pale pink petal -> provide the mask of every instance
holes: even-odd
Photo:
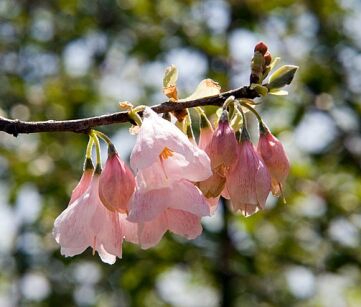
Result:
[[[238,146],[238,159],[234,166],[231,169],[227,177],[226,185],[231,201],[231,205],[234,211],[240,210],[245,215],[250,215],[256,212],[260,209],[264,207],[264,203],[270,190],[270,178],[267,169],[265,168],[252,143],[248,141],[242,141]]]
[[[66,208],[57,218],[54,223],[53,235],[57,243],[61,245],[62,249],[62,253],[66,256],[73,256],[77,252],[81,253],[89,246],[90,246],[93,239],[92,231],[89,228],[90,221],[97,207],[90,205],[88,206],[90,186],[86,193]]]
[[[122,229],[122,231],[124,235],[124,240],[135,244],[139,244],[138,231],[138,223],[129,222],[126,215],[120,215],[120,218],[123,231]]]
[[[121,247],[123,235],[119,224],[118,213],[114,213],[106,209],[101,203],[98,195],[99,175],[94,175],[90,184],[86,192],[79,198],[70,205],[62,213],[55,221],[53,233],[56,241],[61,245],[61,252],[67,256],[73,256],[84,251],[89,246],[96,250],[104,261],[108,263],[114,263],[113,258],[117,256],[121,257]]]
[[[134,191],[135,187],[135,181],[134,176],[132,173],[121,159],[117,153],[111,153],[108,157],[105,167],[103,171],[100,176],[99,183],[99,195],[102,202],[104,206],[111,211],[128,212],[128,204],[131,197]]]
[[[176,181],[182,179],[186,179],[195,182],[207,179],[213,174],[210,167],[210,160],[208,156],[204,151],[200,150],[195,150],[194,155],[192,161],[186,160],[184,156],[174,153],[172,157],[170,157],[162,162],[163,166],[163,170],[169,180]]]
[[[213,135],[213,131],[212,127],[207,127],[203,128],[201,127],[199,136],[199,140],[198,145],[200,149],[205,150],[208,144],[209,144],[211,140]]]
[[[155,219],[151,221],[143,223],[139,223],[138,228],[138,233],[139,243],[142,249],[147,249],[154,246],[158,244],[166,231],[167,231],[168,225],[167,218],[165,213],[164,213],[160,215]]]
[[[209,158],[204,152],[194,157],[197,163],[193,162],[191,163],[185,159],[182,155],[176,153],[164,160],[159,160],[151,165],[151,166],[138,171],[136,178],[138,188],[145,190],[158,189],[171,186],[175,182],[184,179],[195,182],[206,179],[211,176],[212,172],[211,173]]]
[[[266,201],[270,191],[271,187],[271,180],[268,169],[266,167],[263,162],[263,161],[259,160],[259,165],[255,179],[256,189],[257,198],[260,209],[264,209]]]
[[[107,252],[102,244],[96,246],[96,249],[101,259],[104,263],[113,264],[114,264],[116,260],[116,256],[113,255]],[[120,257],[121,259],[121,254]]]
[[[187,160],[192,160],[194,151],[196,148],[188,139],[186,135],[179,130],[175,125],[159,116],[149,108],[144,109],[144,119],[137,137],[136,143],[131,154],[131,165],[134,170],[142,169],[148,167],[159,159],[159,156],[165,147],[186,157]]]
[[[170,191],[168,196],[169,208],[182,210],[191,213],[200,217],[210,215],[210,209],[206,199],[201,192],[195,185],[190,182],[185,180],[180,180],[182,181],[177,182]]]
[[[92,178],[93,172],[94,171],[89,169],[84,171],[80,180],[76,187],[73,189],[70,201],[69,202],[70,205],[72,203],[81,196],[86,191],[90,184]]]
[[[264,127],[265,131],[261,131],[259,140],[257,148],[258,152],[262,158],[270,173],[272,180],[272,193],[276,196],[280,196],[282,187],[288,175],[290,166],[288,159],[283,146],[279,140],[271,134],[269,130]]]
[[[200,217],[185,211],[172,209],[168,209],[166,213],[168,221],[168,226],[170,231],[176,234],[183,236],[188,239],[194,239],[199,236],[202,232],[202,228],[201,224]]]
[[[169,205],[169,198],[171,194],[171,188],[164,188],[160,189],[151,190],[143,192],[141,189],[136,191],[130,205],[130,211],[128,217],[128,221],[133,222],[143,222],[150,221],[159,216]]]

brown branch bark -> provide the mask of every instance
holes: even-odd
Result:
[[[21,121],[16,119],[14,120],[2,117],[0,117],[0,130],[16,137],[19,134],[24,134],[46,132],[63,132],[86,133],[91,129],[100,126],[109,125],[117,123],[130,122],[131,120],[129,117],[127,112],[116,112],[116,113],[81,119],[58,121],[53,120],[32,122]],[[247,86],[240,88],[221,93],[222,94],[184,102],[165,102],[152,107],[153,110],[158,113],[163,113],[182,110],[188,108],[200,106],[212,105],[221,106],[228,97],[233,95],[236,98],[247,98],[252,99],[258,97],[258,93]]]

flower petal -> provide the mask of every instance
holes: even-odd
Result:
[[[190,213],[180,210],[170,209],[166,211],[168,223],[169,230],[177,234],[185,237],[188,239],[194,239],[199,236],[202,232],[202,228],[201,224],[200,217]]]
[[[151,221],[143,223],[139,223],[138,229],[138,233],[139,243],[142,249],[147,249],[154,246],[158,244],[166,231],[167,231],[168,225],[167,218],[165,213],[164,213],[160,215],[155,219]]]
[[[150,221],[154,219],[160,215],[167,207],[169,203],[169,198],[171,194],[171,190],[168,188],[164,188],[162,189],[157,189],[146,191],[144,192],[140,189],[136,191],[130,205],[130,211],[128,217],[128,222],[137,222],[137,223]]]
[[[190,182],[185,180],[181,180],[175,184],[170,192],[168,197],[169,201],[169,208],[182,210],[191,213],[200,217],[205,216],[210,216],[210,209],[208,204],[205,198],[201,192],[194,184]]]

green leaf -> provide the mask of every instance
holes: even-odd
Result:
[[[284,65],[278,69],[270,76],[269,81],[268,87],[269,89],[280,88],[291,83],[297,70],[298,70],[298,66],[290,65]]]
[[[166,88],[174,86],[176,86],[176,84],[178,77],[178,71],[175,65],[170,65],[172,66],[167,67],[163,80],[163,87]]]
[[[284,96],[288,95],[288,91],[276,89],[271,89],[269,92],[269,94],[277,96]]]
[[[189,96],[183,99],[179,99],[178,101],[183,102],[202,98],[217,95],[221,94],[220,93],[221,88],[219,84],[211,79],[203,79],[199,84],[194,92]]]

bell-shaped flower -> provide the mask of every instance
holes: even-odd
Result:
[[[100,176],[99,183],[99,197],[105,207],[112,211],[118,211],[124,213],[128,212],[128,205],[131,197],[135,189],[135,181],[134,176],[131,171],[120,158],[113,145],[109,145],[108,157],[104,169]]]
[[[260,127],[260,135],[257,150],[262,158],[270,173],[271,177],[272,191],[273,195],[278,196],[282,195],[282,188],[285,181],[288,175],[290,166],[289,161],[286,154],[283,146],[279,140],[274,136],[272,134],[267,127],[262,124]]]
[[[200,217],[210,215],[210,208],[201,192],[193,183],[206,179],[212,175],[209,158],[205,152],[190,142],[186,136],[170,122],[161,118],[148,107],[144,112],[144,119],[139,131],[136,143],[131,156],[131,165],[137,172],[136,179],[137,187],[132,201],[128,221],[138,223],[137,242],[144,248],[148,248],[157,244],[165,232],[169,230],[190,239],[196,238],[201,232]]]
[[[201,234],[202,230],[200,222],[200,217],[210,215],[210,208],[204,197],[198,188],[192,183],[186,180],[180,180],[171,185],[166,187],[155,189],[139,189],[135,192],[131,210],[128,218],[129,222],[138,223],[138,238],[137,243],[143,248],[147,248],[157,245],[167,230],[190,239],[194,239]]]
[[[68,256],[73,256],[84,252],[88,247],[92,247],[94,253],[97,251],[102,261],[111,264],[115,263],[116,257],[122,258],[122,242],[125,231],[124,228],[126,224],[124,222],[125,217],[116,212],[109,211],[101,202],[99,198],[99,174],[94,174],[90,184],[86,191],[63,211],[56,219],[54,225],[53,234],[57,242],[61,247],[61,254]]]
[[[194,182],[206,179],[211,176],[210,160],[206,153],[188,140],[187,136],[180,131],[174,124],[160,117],[151,109],[148,106],[143,113],[144,119],[138,134],[136,143],[133,149],[130,160],[131,166],[135,171],[146,169],[156,163],[163,169],[169,183],[180,178],[187,179]],[[167,175],[168,170],[172,176]]]
[[[90,158],[86,158],[84,165],[84,170],[81,178],[79,182],[72,192],[70,202],[69,200],[69,205],[72,203],[82,195],[87,189],[91,181],[93,174],[94,168],[92,162]]]
[[[201,137],[199,145],[203,147],[210,158],[213,175],[207,179],[198,183],[198,186],[203,193],[207,198],[213,209],[212,214],[217,206],[220,194],[221,194],[225,186],[227,173],[230,168],[235,162],[237,158],[237,141],[234,132],[228,122],[228,112],[223,110],[218,126],[214,132],[207,138],[207,142],[201,142]]]
[[[244,128],[242,132],[242,137],[237,150],[238,157],[236,162],[230,170],[227,176],[226,187],[228,193],[223,193],[231,198],[231,204],[234,211],[239,211],[246,216],[250,215],[264,208],[266,200],[271,189],[271,181],[269,173],[266,167],[256,151],[254,146],[249,139],[248,133]]]
[[[212,170],[222,176],[226,176],[226,174],[229,169],[235,162],[237,158],[237,142],[234,131],[229,124],[228,119],[228,112],[224,110],[219,121],[218,126],[214,132],[209,144],[206,149],[207,154],[208,153],[211,160],[211,164]]]

